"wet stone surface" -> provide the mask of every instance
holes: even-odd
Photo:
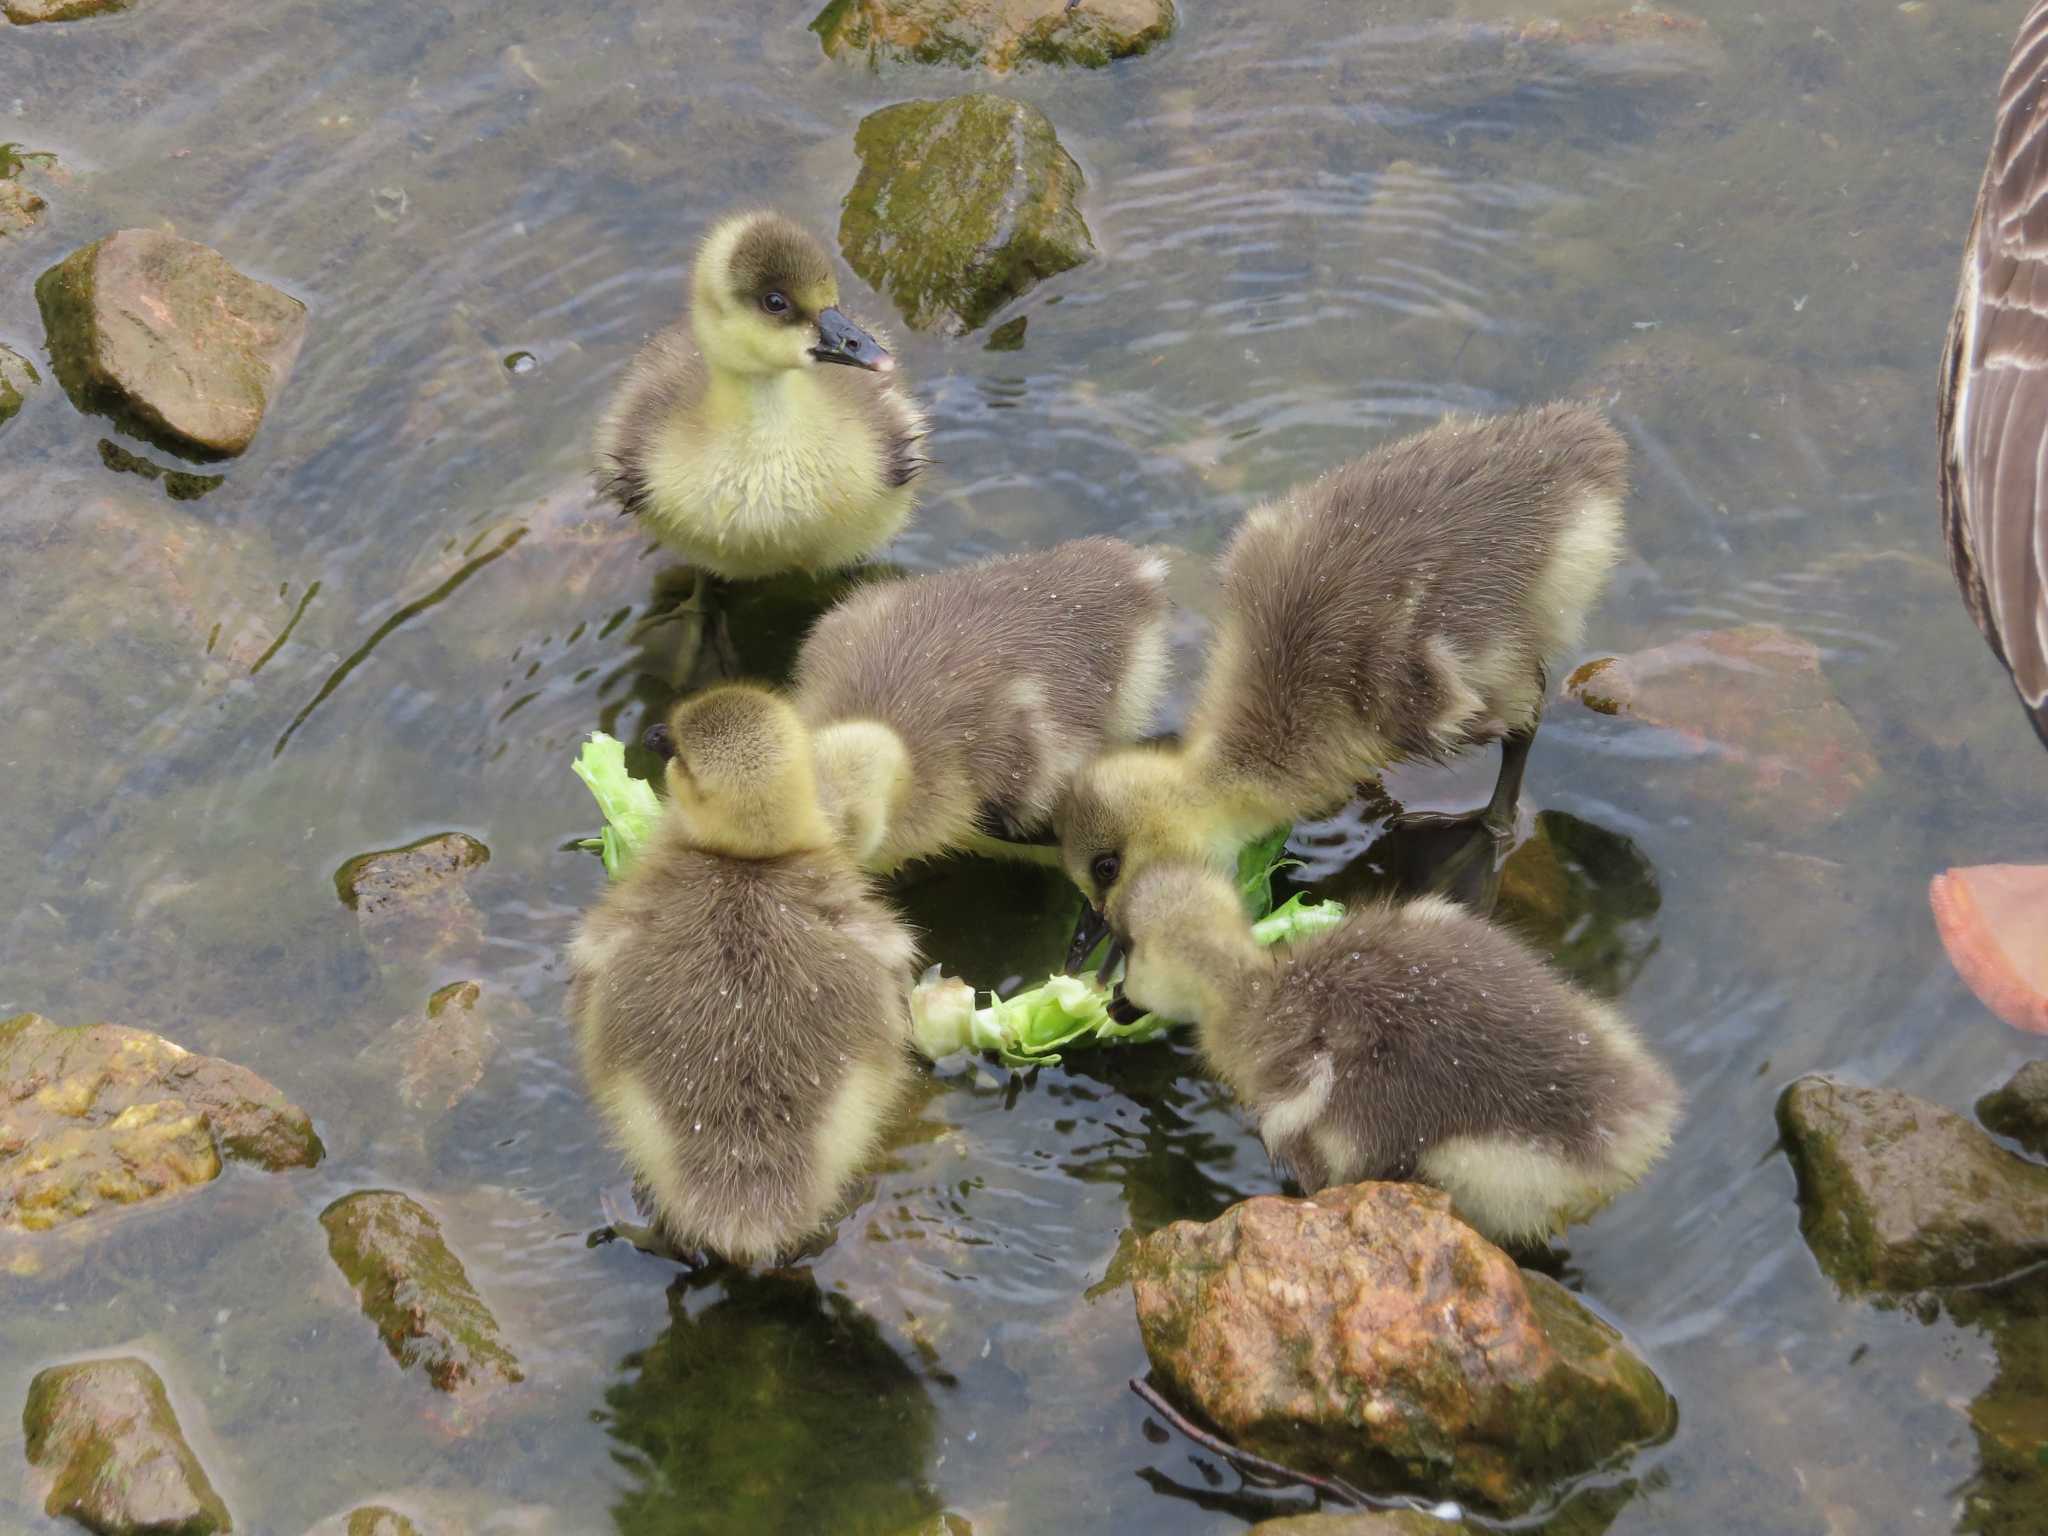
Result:
[[[990,93],[891,105],[861,121],[854,141],[862,167],[842,213],[839,244],[852,269],[895,301],[912,328],[957,335],[977,329],[1005,303],[1095,255],[1094,244],[1077,204],[1083,177],[1042,112],[1029,105]]]
[[[106,1207],[129,1205],[192,1188],[219,1175],[223,1157],[273,1170],[316,1165],[323,1149],[307,1115],[257,1074],[231,1063],[195,1054],[146,1031],[105,1024],[64,1028],[35,1013],[0,1021],[0,1232],[40,1232],[89,1215]]]
[[[984,67],[997,74],[1027,62],[1097,67],[1145,51],[1172,34],[1176,19],[1174,0],[979,0],[832,0],[811,24],[828,56]]]
[[[447,1246],[435,1217],[415,1200],[393,1191],[361,1191],[336,1201],[321,1214],[332,1259],[354,1289],[360,1306],[401,1366],[422,1371],[435,1388],[470,1398],[524,1379],[524,1370],[502,1339],[499,1324],[470,1281],[461,1261]]]
[[[289,376],[308,327],[303,303],[243,274],[208,247],[154,230],[123,230],[82,248],[42,275],[36,285],[57,377],[80,410],[105,414],[169,448],[203,458],[233,457],[248,448],[270,404]]]
[[[487,845],[466,834],[455,832],[430,837],[400,848],[370,852],[348,860],[334,875],[340,900],[355,913],[363,938],[381,965],[389,969],[417,963],[473,959],[481,941],[482,919],[464,884],[466,876],[490,860]]]
[[[102,1536],[208,1536],[233,1529],[228,1511],[184,1438],[160,1376],[140,1359],[120,1358],[56,1366],[40,1372],[31,1383],[23,1417],[31,1492],[50,1516],[68,1516]]]
[[[2023,1065],[2005,1085],[1979,1099],[1975,1107],[1980,1122],[1988,1129],[2013,1139],[2035,1156],[2048,1157],[2048,1060],[2039,1060]]]
[[[1509,1258],[1451,1215],[1449,1196],[1423,1186],[1369,1183],[1326,1190],[1309,1200],[1264,1196],[1241,1202],[1209,1224],[1177,1222],[1141,1241],[1132,1269],[1137,1312],[1157,1381],[1238,1445],[1293,1467],[1338,1474],[1369,1491],[1456,1497],[1508,1514],[1528,1508],[1562,1480],[1590,1470],[1630,1447],[1668,1434],[1675,1410],[1657,1379],[1620,1339],[1552,1280],[1519,1270]]]
[[[41,375],[28,359],[0,344],[0,424],[4,424],[19,412],[29,395],[40,386]]]
[[[1894,1294],[1999,1281],[2048,1258],[2048,1172],[1999,1147],[1979,1128],[1951,1110],[1894,1090],[1856,1086],[1820,1075],[1793,1083],[1779,1100],[1778,1123],[1799,1180],[1802,1233],[1826,1272],[1845,1292]]]

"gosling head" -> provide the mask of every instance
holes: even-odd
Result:
[[[719,223],[707,238],[696,260],[692,280],[692,328],[708,364],[727,373],[762,377],[824,363],[842,364],[882,373],[893,371],[894,359],[875,338],[840,311],[836,274],[826,249],[803,228],[779,214],[763,211],[736,215]]]
[[[681,702],[666,725],[668,801],[694,848],[737,858],[762,859],[826,847],[832,838],[819,802],[809,734],[791,707],[772,693],[742,684],[711,689]]]
[[[1241,899],[1229,879],[1204,862],[1168,857],[1119,879],[1109,899],[1106,923],[1127,954],[1122,992],[1137,1008],[1179,1021],[1199,1024],[1213,1011],[1219,990],[1227,986],[1246,963],[1257,964],[1258,952]]]
[[[1180,752],[1163,746],[1118,749],[1093,759],[1075,776],[1054,815],[1063,866],[1085,899],[1069,953],[1068,968],[1077,970],[1104,934],[1110,902],[1124,881],[1161,858],[1179,857],[1212,862],[1200,789]],[[1118,948],[1114,944],[1104,972],[1112,968]]]

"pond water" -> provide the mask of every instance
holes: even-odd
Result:
[[[157,1360],[242,1530],[289,1533],[384,1491],[473,1530],[892,1533],[945,1508],[979,1532],[1227,1532],[1289,1507],[1154,1430],[1124,1383],[1145,1366],[1127,1291],[1099,1295],[1121,1237],[1276,1187],[1265,1155],[1183,1044],[1106,1053],[1020,1078],[978,1060],[942,1065],[871,1199],[806,1274],[674,1283],[671,1268],[585,1239],[622,1176],[585,1110],[563,1017],[563,947],[603,871],[568,845],[595,817],[567,763],[590,728],[634,735],[669,696],[660,647],[637,630],[665,561],[587,508],[590,425],[637,343],[675,312],[692,243],[722,209],[762,201],[833,229],[860,117],[887,102],[969,88],[973,75],[827,62],[802,1],[140,2],[129,15],[0,32],[0,137],[60,156],[41,226],[0,243],[0,340],[39,357],[36,274],[114,227],[173,226],[310,304],[311,338],[252,450],[195,500],[118,468],[135,444],[46,389],[0,435],[0,870],[6,871],[0,1010],[139,1025],[259,1070],[314,1113],[331,1154],[312,1174],[246,1173],[122,1223],[86,1262],[0,1291],[0,1422],[49,1360],[123,1345]],[[1283,6],[1186,0],[1179,34],[1154,54],[1099,72],[1022,71],[1001,88],[1045,109],[1083,168],[1099,259],[1029,294],[1022,351],[898,334],[942,459],[926,510],[890,556],[916,568],[1098,532],[1185,548],[1178,590],[1199,616],[1202,561],[1253,501],[1439,415],[1590,392],[1609,399],[1637,454],[1629,556],[1588,635],[1588,657],[1754,622],[1804,636],[1883,772],[1829,812],[1562,703],[1536,744],[1525,803],[1581,875],[1554,938],[1564,960],[1612,991],[1683,1079],[1691,1110],[1667,1163],[1570,1241],[1563,1276],[1631,1335],[1682,1405],[1677,1434],[1573,1495],[1557,1528],[1669,1533],[1930,1531],[1966,1522],[1980,1453],[1966,1411],[1995,1369],[1978,1332],[1838,1300],[1805,1248],[1772,1105],[1793,1076],[1821,1067],[1965,1108],[2026,1056],[1950,972],[1927,914],[1925,881],[1947,864],[2048,858],[2039,747],[1947,581],[1934,520],[1934,369],[2017,4],[1706,1],[1659,79],[1596,55],[1535,72],[1445,46],[1447,18],[1512,14],[1493,0]],[[527,1364],[528,1384],[458,1423],[381,1351],[326,1258],[319,1209],[360,1186],[403,1187],[434,1207]],[[486,841],[479,943],[427,966],[379,966],[331,883],[348,856],[456,828]],[[1044,972],[1061,944],[1072,895],[1037,873],[956,866],[904,884],[930,956],[986,985]],[[510,999],[482,1085],[440,1118],[399,1108],[375,1042],[435,987],[471,975]],[[1356,889],[1372,810],[1301,831],[1308,875]],[[1493,769],[1486,758],[1391,780],[1407,804],[1476,803]]]

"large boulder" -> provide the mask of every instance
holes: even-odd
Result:
[[[1570,674],[1563,691],[1589,709],[1666,733],[1672,745],[1642,759],[1646,779],[1675,778],[1688,798],[1711,797],[1755,823],[1819,828],[1849,809],[1879,777],[1880,767],[1866,736],[1830,686],[1813,643],[1775,624],[1754,624],[1691,634],[1651,649],[1587,663]]]
[[[1526,1510],[1555,1485],[1671,1430],[1675,1410],[1659,1381],[1618,1336],[1552,1280],[1519,1270],[1507,1256],[1454,1217],[1448,1195],[1420,1185],[1367,1183],[1326,1189],[1309,1200],[1262,1196],[1235,1205],[1211,1223],[1175,1223],[1142,1240],[1132,1266],[1136,1305],[1148,1355],[1160,1382],[1242,1448],[1304,1470],[1337,1474],[1367,1490],[1455,1497],[1503,1514]]]
[[[474,1288],[460,1259],[449,1249],[431,1212],[401,1192],[358,1191],[334,1202],[321,1215],[332,1259],[355,1291],[360,1306],[400,1365],[423,1371],[432,1385],[444,1392],[471,1398],[524,1379],[523,1369],[502,1338],[499,1323]]]
[[[45,1369],[32,1380],[23,1417],[32,1493],[52,1517],[69,1516],[102,1536],[206,1536],[233,1529],[229,1513],[182,1434],[161,1378],[139,1358],[89,1360]]]
[[[0,1232],[41,1232],[110,1206],[128,1205],[192,1188],[218,1176],[224,1156],[272,1170],[316,1165],[324,1149],[305,1112],[257,1074],[225,1061],[194,1054],[152,1033],[105,1023],[67,1028],[31,1012],[0,1021]]]
[[[864,118],[854,138],[862,169],[844,204],[839,234],[842,253],[856,272],[895,301],[915,329],[965,334],[1040,281],[1085,262],[1095,249],[1077,204],[1083,177],[1042,112],[1024,103],[992,94],[971,94],[933,101],[905,101]]]
[[[29,360],[0,344],[0,423],[4,423],[18,413],[27,398],[40,384],[40,375]]]
[[[810,25],[829,56],[863,55],[871,62],[886,58],[929,64],[980,65],[998,74],[1026,61],[1098,67],[1145,51],[1171,34],[1176,18],[1173,0],[952,0],[831,0]]]
[[[1980,1122],[1990,1130],[2013,1139],[2036,1156],[2048,1157],[2048,1060],[2037,1060],[2026,1064],[2001,1088],[1979,1099],[1975,1107]]]
[[[57,377],[79,408],[112,416],[154,440],[200,458],[237,456],[248,447],[270,403],[290,374],[307,328],[305,305],[276,289],[242,274],[209,247],[155,230],[122,230],[80,249],[44,273],[36,285]]]
[[[1896,1090],[1857,1086],[1819,1075],[1798,1079],[1780,1098],[1776,1118],[1798,1178],[1802,1233],[1824,1269],[1844,1292],[1895,1294],[1997,1281],[2048,1259],[2048,1171],[2004,1150],[1962,1115]]]

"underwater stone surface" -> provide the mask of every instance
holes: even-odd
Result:
[[[28,360],[5,346],[0,344],[0,425],[17,414],[25,402],[26,396],[40,386],[40,374]]]
[[[317,1165],[324,1150],[306,1114],[257,1074],[228,1062],[194,1054],[150,1032],[103,1023],[67,1028],[30,1012],[0,1022],[0,1231],[44,1231],[111,1205],[132,1204],[208,1182],[219,1173],[223,1156],[273,1170]]]
[[[1846,1292],[1898,1293],[1992,1281],[2048,1259],[2048,1171],[2004,1150],[1960,1114],[1896,1090],[1856,1086],[1818,1075],[1799,1079],[1781,1095],[1776,1116],[1798,1179],[1802,1234],[1829,1276]]]
[[[348,1513],[342,1536],[420,1536],[419,1528],[402,1513],[382,1506],[364,1506]]]
[[[205,246],[157,231],[125,229],[81,249],[41,275],[36,289],[58,378],[79,409],[109,415],[170,446],[203,457],[228,457],[244,452],[292,368],[306,332],[306,309],[298,300],[236,271],[220,254]]]
[[[1250,1536],[1456,1536],[1471,1529],[1460,1522],[1447,1522],[1411,1509],[1349,1513],[1323,1512],[1283,1517],[1262,1522],[1252,1528]]]
[[[930,64],[979,65],[1000,74],[1025,61],[1098,67],[1148,49],[1172,33],[1176,18],[1173,0],[949,0],[831,0],[811,24],[828,56],[865,55],[871,62],[883,58]]]
[[[0,235],[23,234],[37,224],[47,206],[45,199],[12,177],[0,178]]]
[[[2002,1088],[1980,1098],[1975,1106],[1978,1119],[1988,1129],[2017,1141],[2030,1152],[2048,1158],[2048,1059],[2026,1063]]]
[[[1024,103],[991,94],[969,94],[936,101],[905,102],[873,113],[860,123],[854,144],[862,167],[842,213],[839,236],[842,253],[856,272],[895,301],[913,328],[957,335],[971,331],[1040,281],[1079,265],[1096,252],[1077,205],[1083,177],[1042,112]]]
[[[32,1381],[23,1415],[31,1489],[50,1516],[69,1516],[102,1536],[208,1536],[233,1529],[230,1514],[184,1439],[160,1376],[140,1359],[120,1358],[50,1367]]]
[[[1754,624],[1688,635],[1633,654],[1587,662],[1569,676],[1563,691],[1594,712],[1626,718],[1674,733],[1690,750],[1670,768],[1645,762],[1645,782],[1669,771],[1685,777],[1687,792],[1707,796],[1778,828],[1788,823],[1807,829],[1823,826],[1849,809],[1880,776],[1880,767],[1867,739],[1826,678],[1816,646],[1777,624]]]
[[[1364,1183],[1325,1190],[1309,1200],[1267,1196],[1242,1201],[1208,1224],[1176,1222],[1140,1242],[1131,1274],[1147,1353],[1161,1384],[1241,1447],[1294,1467],[1337,1474],[1366,1489],[1458,1497],[1506,1514],[1525,1510],[1554,1484],[1670,1431],[1675,1409],[1660,1383],[1617,1334],[1546,1277],[1528,1273],[1452,1215],[1449,1195],[1417,1184]]]
[[[404,1367],[421,1369],[435,1388],[453,1394],[469,1394],[524,1380],[524,1373],[512,1351],[503,1343],[498,1323],[469,1280],[462,1263],[448,1247],[432,1214],[411,1198],[393,1191],[359,1191],[334,1202],[321,1215],[333,1260],[354,1289],[365,1316],[372,1321],[393,1357]]]
[[[132,0],[0,0],[0,12],[17,25],[80,19],[127,9]]]
[[[413,963],[473,957],[481,943],[482,919],[465,887],[465,877],[490,859],[488,846],[466,834],[451,831],[399,848],[366,853],[350,859],[336,871],[335,882],[340,899],[355,913],[362,936],[381,966],[390,971]]]
[[[482,983],[472,980],[449,984],[435,992],[421,1012],[397,1022],[369,1052],[389,1060],[400,1101],[412,1110],[445,1110],[453,1107],[475,1090],[498,1047],[498,1037],[492,1020],[501,1000],[494,992],[487,1001]]]

